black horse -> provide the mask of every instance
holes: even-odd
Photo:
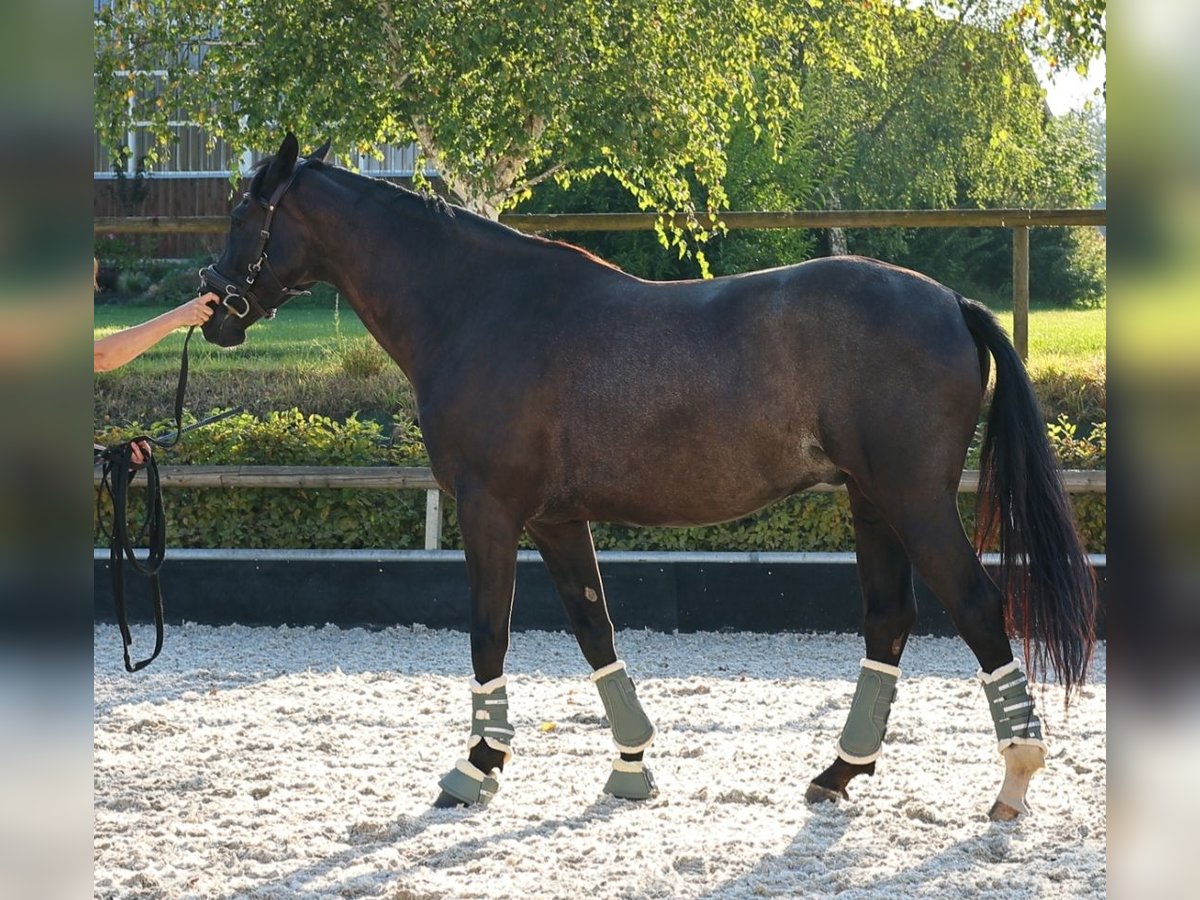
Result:
[[[1026,785],[1045,752],[1007,629],[1019,635],[1033,668],[1051,668],[1070,692],[1085,676],[1095,639],[1096,591],[1025,370],[997,321],[983,306],[918,273],[864,258],[840,257],[706,281],[652,283],[636,278],[571,245],[526,235],[438,200],[324,163],[329,145],[302,159],[292,134],[263,162],[233,214],[227,246],[202,279],[226,298],[202,331],[222,347],[241,344],[249,327],[312,282],[331,282],[412,382],[434,477],[457,502],[472,597],[473,717],[469,753],[443,781],[442,802],[487,801],[511,752],[503,669],[508,645],[518,539],[526,531],[541,551],[601,694],[620,752],[608,789],[619,796],[646,797],[656,790],[641,759],[654,734],[617,656],[589,526],[591,520],[650,526],[697,525],[735,519],[818,483],[846,485],[852,510],[863,599],[866,657],[836,761],[810,784],[809,800],[842,798],[852,777],[874,771],[900,659],[916,614],[912,577],[915,566],[978,659],[1008,771],[992,816],[1008,819],[1023,811]],[[989,380],[991,358],[998,370],[983,449],[978,547],[998,538],[1002,559],[997,583],[985,572],[957,514],[956,493]]]

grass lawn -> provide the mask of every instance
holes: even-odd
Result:
[[[1030,311],[1029,332],[1029,367],[1035,370],[1051,366],[1067,370],[1105,368],[1106,354],[1106,309],[1075,310],[1065,309],[1034,309]],[[1011,336],[1012,324],[1011,312],[998,312],[999,319]]]
[[[244,345],[226,350],[211,345],[195,334],[190,348],[194,365],[211,371],[256,370],[287,367],[314,370],[337,368],[342,346],[368,334],[352,311],[308,308],[284,308],[275,320],[254,324]],[[1093,371],[1105,368],[1106,310],[1033,309],[1030,313],[1030,364],[1033,369],[1052,367],[1068,371],[1078,370]],[[96,337],[136,324],[158,314],[160,310],[147,307],[103,307],[96,307],[94,321]],[[147,372],[177,368],[184,334],[181,330],[130,364],[131,370]],[[998,313],[1001,322],[1011,333],[1012,313],[1001,309]]]
[[[352,311],[343,309],[337,315],[330,309],[295,308],[282,310],[276,319],[257,323],[250,329],[246,342],[239,347],[226,349],[207,343],[197,331],[189,347],[192,365],[211,371],[255,370],[296,367],[310,369],[332,368],[336,365],[337,349],[341,343],[368,336],[366,330]],[[96,338],[152,318],[163,310],[145,306],[127,307],[100,306],[94,309],[94,334]],[[152,372],[162,369],[177,369],[185,332],[180,330],[128,365],[130,371]]]

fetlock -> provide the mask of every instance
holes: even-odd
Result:
[[[515,732],[508,720],[508,701],[505,676],[501,676],[482,685],[472,679],[470,684],[472,704],[471,729],[467,747],[468,758],[460,759],[452,770],[439,781],[439,785],[447,795],[465,804],[486,804],[499,789],[499,773],[512,757],[511,742]]]
[[[625,663],[619,660],[598,670],[591,676],[598,689],[612,731],[614,743],[620,752],[620,758],[614,760],[612,770],[604,787],[604,792],[623,799],[644,800],[656,796],[658,792],[652,774],[643,761],[644,750],[652,744],[656,732],[637,697],[635,687],[626,670]]]

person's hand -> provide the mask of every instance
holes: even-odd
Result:
[[[220,302],[219,296],[212,291],[192,299],[181,305],[175,310],[179,325],[196,326],[203,325],[212,315],[216,304]]]
[[[149,461],[152,452],[149,442],[145,440],[131,441],[131,457],[134,468],[139,467]]]

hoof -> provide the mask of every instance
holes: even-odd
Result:
[[[993,821],[1003,822],[1007,822],[1015,820],[1023,814],[1024,810],[1018,809],[998,799],[993,805],[988,814],[989,819]]]
[[[850,795],[845,791],[837,792],[819,785],[815,782],[811,782],[806,791],[805,798],[806,802],[810,804],[825,803],[836,803],[841,800],[848,800]]]
[[[436,799],[433,803],[433,807],[441,809],[455,808],[468,806],[467,802],[456,797],[442,790]]]
[[[642,762],[629,762],[617,760],[604,787],[605,793],[621,799],[634,800],[646,800],[658,796],[658,789],[651,773]]]

